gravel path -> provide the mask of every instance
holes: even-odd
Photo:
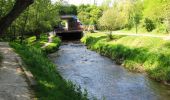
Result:
[[[17,60],[18,55],[14,52],[13,51],[8,44],[9,43],[4,42],[0,42],[0,52],[2,53],[3,57],[2,63],[0,67],[0,100],[32,100],[33,98],[32,92],[31,91],[27,81],[24,75],[22,70],[21,69],[20,65]]]

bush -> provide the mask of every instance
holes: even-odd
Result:
[[[153,30],[157,33],[164,33],[164,34],[168,33],[167,26],[164,24],[161,24],[157,25],[157,26],[156,30]]]
[[[148,32],[150,32],[155,29],[155,25],[153,21],[147,18],[145,18],[145,28],[146,28]]]

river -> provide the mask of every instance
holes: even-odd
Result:
[[[89,96],[90,100],[94,97],[98,98],[97,99],[101,100],[105,99],[106,100],[170,100],[170,87],[154,81],[154,80],[149,79],[145,74],[137,73],[130,72],[123,67],[119,65],[116,65],[115,62],[106,57],[102,56],[99,54],[93,51],[87,49],[84,45],[79,42],[63,42],[62,45],[59,50],[55,53],[49,55],[49,58],[58,66],[57,69],[60,73],[66,80],[70,80],[74,83],[81,86],[83,89],[87,89]]]

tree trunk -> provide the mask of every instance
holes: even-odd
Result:
[[[12,23],[17,17],[19,17],[20,14],[30,5],[35,1],[33,0],[16,0],[15,4],[12,10],[5,16],[1,19],[0,20],[0,35],[2,35],[5,31]]]
[[[136,23],[136,35],[138,32],[138,25]]]
[[[20,43],[22,44],[24,37],[25,30],[28,19],[29,11],[29,9],[26,14],[27,15],[23,17],[25,17],[22,29],[21,34],[21,38]]]

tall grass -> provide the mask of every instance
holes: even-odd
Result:
[[[81,41],[89,47],[87,48],[89,48],[98,52],[101,54],[109,57],[116,61],[118,64],[122,64],[124,66],[128,69],[132,71],[142,72],[146,72],[150,77],[155,79],[159,81],[166,81],[166,82],[170,81],[170,41],[166,41],[162,39],[158,38],[146,37],[124,36],[113,35],[113,40],[111,41],[107,41],[107,36],[105,35],[101,35],[99,36],[94,34],[92,35],[88,35],[84,37]]]
[[[80,88],[77,87],[70,82],[68,82],[61,77],[59,73],[56,69],[56,66],[48,59],[47,54],[47,53],[51,52],[51,49],[58,48],[59,43],[60,45],[60,40],[57,39],[59,38],[54,39],[53,43],[57,44],[54,46],[53,44],[52,48],[44,50],[41,48],[40,48],[44,43],[46,41],[47,37],[43,39],[38,41],[34,41],[34,37],[30,37],[26,42],[28,42],[24,44],[14,43],[10,43],[10,46],[14,48],[17,53],[20,54],[21,57],[26,65],[27,69],[31,71],[35,78],[37,82],[37,86],[35,87],[34,87],[36,94],[37,98],[40,100],[87,100],[87,95],[86,93],[82,93]]]

